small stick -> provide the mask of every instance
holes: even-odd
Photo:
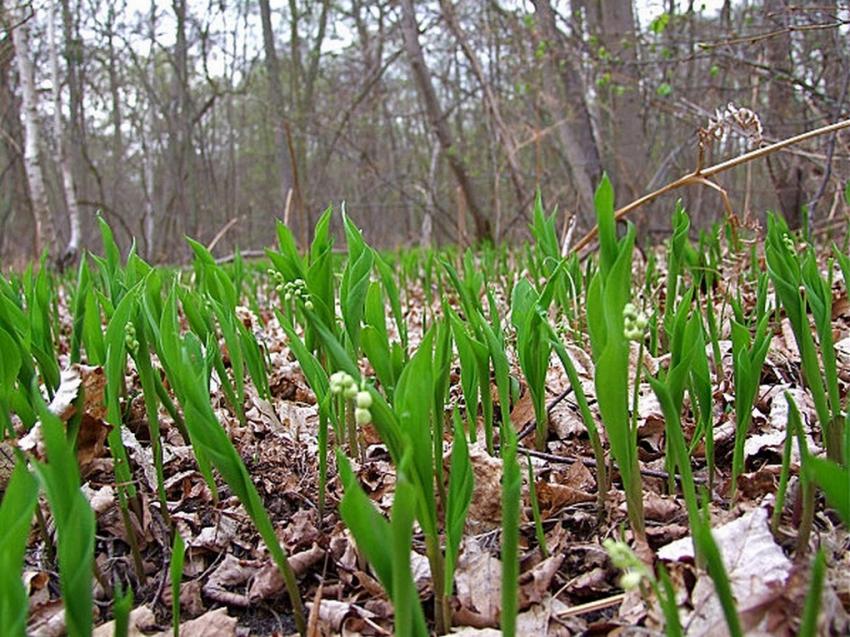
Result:
[[[217,244],[230,228],[231,228],[243,218],[240,216],[236,216],[228,221],[219,231],[210,242],[207,246],[207,250],[211,252]]]
[[[560,456],[555,454],[547,453],[521,447],[516,450],[529,456],[545,460],[550,462],[564,464],[572,464],[579,461],[587,467],[597,467],[596,462],[594,458]],[[639,472],[646,477],[668,480],[670,476],[666,471],[643,468]],[[694,481],[701,484],[705,483],[705,479],[694,475]],[[500,450],[500,445],[495,445],[496,451]],[[680,480],[680,476],[676,473],[675,477]]]
[[[557,618],[564,618],[576,616],[605,609],[619,604],[623,602],[625,598],[625,593],[615,595],[599,600],[597,600],[571,607],[563,611],[557,613]]]
[[[535,418],[532,418],[526,422],[518,435],[518,441],[521,440],[536,430],[537,423]],[[551,414],[552,410],[572,392],[572,387],[569,387],[551,401],[547,407],[547,413]]]

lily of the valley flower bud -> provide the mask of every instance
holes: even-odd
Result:
[[[643,578],[641,574],[635,570],[626,570],[620,578],[619,583],[621,587],[624,591],[629,591],[638,588]]]
[[[348,374],[342,371],[339,371],[332,374],[329,378],[330,390],[332,394],[342,394],[347,398],[353,398],[353,395],[349,396],[350,391],[353,389],[356,395],[356,386],[353,378]]]
[[[645,314],[637,309],[635,305],[631,303],[627,303],[624,307],[623,311],[624,325],[624,335],[628,340],[641,341],[645,338],[648,325],[648,319]]]
[[[363,390],[356,393],[355,403],[357,408],[364,409],[368,409],[371,407],[373,400],[371,395],[367,390]]]

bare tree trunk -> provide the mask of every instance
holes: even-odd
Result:
[[[498,101],[490,84],[485,75],[477,55],[470,45],[466,36],[456,18],[451,0],[439,0],[442,12],[448,26],[461,48],[474,74],[482,89],[487,107],[491,114],[499,139],[504,147],[507,162],[512,183],[516,192],[517,204],[521,206],[527,195],[526,189],[520,168],[517,159],[517,144],[511,131],[505,124]]]
[[[586,0],[588,24],[593,35],[597,36],[606,49],[609,58],[615,66],[612,81],[602,93],[610,111],[607,118],[611,145],[610,161],[615,165],[614,183],[618,197],[622,201],[634,199],[642,194],[645,187],[645,172],[649,155],[643,125],[638,66],[638,55],[635,18],[632,0]]]
[[[788,79],[791,75],[791,33],[781,33],[766,40],[768,64],[774,71],[771,75],[768,87],[768,102],[770,109],[766,119],[773,134],[780,139],[794,134],[794,127],[788,124],[798,117],[794,91]],[[800,228],[802,207],[805,200],[803,168],[799,156],[784,157],[780,155],[768,156],[768,167],[781,212],[792,229]],[[785,25],[787,18],[785,3],[780,0],[765,0],[764,5],[765,20],[769,24],[772,19],[780,21],[779,27]]]
[[[32,203],[34,222],[34,244],[36,255],[40,255],[44,249],[56,255],[56,235],[48,200],[39,153],[40,135],[38,124],[37,98],[32,61],[30,55],[28,26],[24,21],[11,31],[14,45],[21,86],[22,100],[22,115],[24,127],[24,161]]]
[[[66,67],[64,76],[68,89],[68,117],[65,129],[66,152],[71,168],[78,202],[87,199],[87,178],[84,158],[88,153],[85,147],[86,141],[84,119],[84,97],[85,93],[83,72],[84,62],[84,48],[79,33],[78,25],[79,17],[75,18],[71,11],[70,0],[60,0],[62,15],[62,22],[64,46],[63,51]],[[85,236],[85,218],[81,218],[81,235]]]
[[[112,103],[111,117],[112,129],[112,156],[114,165],[121,165],[124,159],[124,141],[122,131],[123,114],[122,109],[122,102],[119,89],[118,60],[114,44],[115,32],[115,6],[110,2],[107,12],[106,31],[108,60],[107,65],[110,98]],[[114,171],[110,191],[112,205],[117,207],[119,196],[119,188],[123,181],[121,171]]]
[[[56,162],[60,168],[70,230],[67,244],[65,250],[58,259],[58,264],[61,269],[71,265],[75,262],[80,249],[81,235],[81,224],[80,211],[77,200],[76,189],[68,151],[68,144],[65,133],[63,121],[61,97],[61,81],[59,73],[58,56],[58,49],[55,35],[55,6],[51,5],[48,9],[48,33],[53,105],[54,111],[53,123],[56,149]]]
[[[579,219],[586,220],[592,217],[595,187],[602,175],[602,167],[598,145],[594,135],[592,122],[585,98],[586,90],[577,68],[565,49],[561,34],[557,26],[553,9],[550,0],[535,0],[534,5],[543,37],[548,44],[547,67],[550,76],[559,78],[563,89],[561,96],[548,105],[559,121],[558,131],[579,199]]]
[[[405,48],[418,90],[425,107],[430,127],[440,143],[443,153],[447,158],[466,206],[471,214],[476,228],[476,237],[479,241],[492,240],[492,231],[490,221],[483,214],[477,203],[460,150],[455,145],[448,125],[446,121],[431,80],[419,39],[419,30],[415,15],[413,0],[402,0],[401,5],[402,10],[401,25]]]
[[[272,27],[269,0],[260,0],[260,5],[263,35],[264,49],[269,95],[269,100],[275,116],[274,123],[275,143],[280,171],[280,209],[282,213],[290,193],[294,186],[293,171],[285,131],[285,123],[287,119],[286,107],[283,94],[280,77],[280,67],[275,47],[274,34]],[[298,218],[303,220],[303,213],[302,202],[295,201],[296,210],[300,212]]]
[[[153,138],[156,123],[155,108],[152,98],[149,94],[148,100],[147,111],[140,126],[143,155],[143,180],[144,200],[142,222],[142,228],[146,258],[150,261],[154,260],[155,248],[156,214],[155,191],[155,160]],[[149,36],[151,51],[155,50],[156,26],[156,0],[152,0],[149,12]],[[154,73],[154,56],[150,55],[148,73],[151,78]]]
[[[172,7],[176,20],[174,52],[175,64],[175,87],[177,96],[178,112],[177,120],[178,124],[177,199],[181,214],[189,217],[188,233],[196,237],[200,236],[200,224],[195,160],[196,154],[193,142],[194,121],[193,104],[189,81],[188,46],[186,29],[187,21],[187,0],[172,0]]]
[[[13,242],[13,224],[17,218],[31,219],[32,215],[32,204],[28,190],[26,172],[23,159],[24,133],[20,115],[22,109],[20,97],[15,91],[14,72],[15,59],[13,55],[0,55],[0,139],[0,259],[7,255],[20,256],[28,250],[27,246],[19,239]],[[3,0],[0,0],[0,25],[8,30],[8,22],[14,19],[5,12]],[[11,48],[10,44],[11,36],[8,35],[0,41],[0,48],[7,51]]]

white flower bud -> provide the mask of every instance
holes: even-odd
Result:
[[[634,570],[628,570],[622,574],[619,582],[621,587],[626,591],[633,590],[639,587],[643,578],[641,574]]]
[[[372,419],[371,413],[368,409],[362,408],[355,408],[355,420],[358,425],[366,425],[371,423]]]
[[[362,390],[364,391],[359,391],[356,395],[355,402],[357,407],[363,409],[368,409],[372,406],[373,400],[371,395],[368,391]]]
[[[352,400],[356,397],[358,392],[356,387],[353,384],[345,386],[343,392],[343,396],[348,400]]]

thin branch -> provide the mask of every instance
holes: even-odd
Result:
[[[638,208],[669,192],[686,186],[698,184],[706,185],[706,181],[713,176],[743,164],[771,155],[785,148],[819,136],[835,132],[850,127],[850,118],[803,133],[741,155],[706,168],[696,170],[618,209],[615,213],[615,220],[619,220]],[[598,226],[594,226],[572,249],[573,254],[580,251],[590,243],[597,236]]]

